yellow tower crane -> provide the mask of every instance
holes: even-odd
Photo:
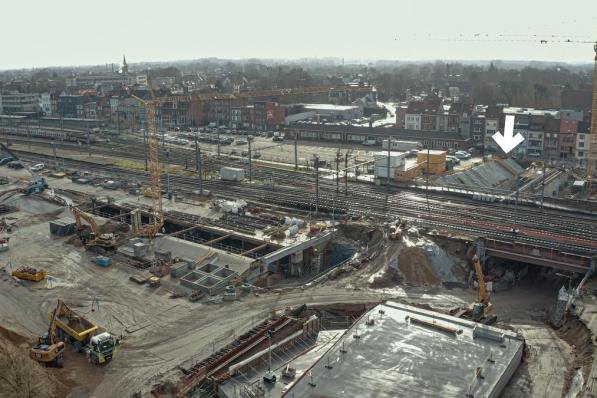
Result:
[[[156,117],[159,100],[156,99],[151,88],[151,83],[148,81],[149,90],[151,99],[147,101],[133,95],[132,96],[144,104],[147,110],[148,161],[150,183],[148,196],[152,198],[152,218],[151,222],[140,229],[137,234],[141,236],[153,237],[162,229],[164,222],[161,186],[161,168],[159,160],[159,148]]]

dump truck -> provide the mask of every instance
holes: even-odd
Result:
[[[92,364],[102,364],[111,361],[116,353],[120,346],[120,339],[105,331],[100,331],[99,327],[88,320],[71,309],[63,302],[59,299],[55,315],[53,311],[49,313],[50,320],[55,317],[56,336],[57,340],[62,340],[72,345],[77,351],[85,353]]]
[[[35,268],[29,267],[19,267],[18,269],[12,272],[12,276],[17,278],[31,281],[38,282],[42,280],[46,277],[47,273],[45,270],[39,270]]]

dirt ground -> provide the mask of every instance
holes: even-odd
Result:
[[[421,253],[404,247],[399,241],[385,241],[376,235],[379,252],[362,267],[341,278],[303,289],[284,289],[274,292],[245,295],[238,301],[216,305],[190,302],[184,299],[171,299],[164,288],[153,289],[130,282],[128,278],[132,271],[129,267],[116,263],[107,268],[98,267],[91,260],[91,254],[67,242],[68,238],[56,238],[49,234],[48,220],[59,213],[56,208],[32,214],[23,211],[13,214],[21,221],[20,226],[11,236],[11,250],[0,254],[0,322],[5,331],[0,336],[25,350],[46,329],[48,313],[60,298],[75,310],[111,332],[124,338],[123,346],[113,361],[106,366],[91,366],[85,358],[68,347],[64,369],[46,369],[47,373],[56,383],[56,397],[129,397],[138,391],[147,397],[153,384],[167,380],[177,381],[181,376],[180,366],[187,367],[207,356],[265,318],[273,308],[306,303],[356,303],[392,299],[416,305],[426,305],[441,311],[470,304],[477,297],[474,290],[457,288],[445,289]],[[499,321],[520,333],[527,339],[528,355],[502,397],[561,397],[570,379],[570,370],[577,366],[588,366],[587,350],[574,342],[586,342],[586,335],[573,328],[561,335],[545,323],[545,310],[553,301],[559,285],[543,281],[539,282],[529,281],[506,291],[496,293],[492,298]],[[48,280],[41,283],[17,282],[9,276],[10,271],[21,264],[46,269],[49,274]],[[363,229],[357,228],[345,232],[347,237],[361,240]],[[388,264],[397,257],[400,271],[389,271]]]

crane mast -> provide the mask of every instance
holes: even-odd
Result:
[[[147,114],[148,166],[149,172],[149,191],[147,196],[150,196],[152,200],[152,219],[150,223],[142,227],[137,233],[139,236],[153,237],[162,229],[164,222],[161,187],[161,167],[159,161],[159,147],[156,116],[157,114],[157,107],[161,100],[155,98],[150,82],[148,80],[149,92],[151,97],[150,100],[146,101],[134,95],[132,97],[136,99],[146,106]]]
[[[159,161],[159,146],[157,134],[156,111],[158,101],[153,98],[147,103],[148,119],[148,131],[149,173],[152,204],[152,223],[144,228],[145,235],[150,236],[155,236],[161,229],[164,223],[163,218],[162,198],[161,187],[161,169]]]

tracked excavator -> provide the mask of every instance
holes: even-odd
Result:
[[[71,206],[70,209],[74,216],[77,230],[78,237],[85,246],[97,246],[108,249],[115,248],[117,237],[115,234],[102,234],[98,225],[93,217],[80,210],[77,206]],[[89,225],[89,227],[85,227],[81,220],[86,221]]]
[[[65,348],[65,343],[61,341],[57,341],[56,334],[56,321],[59,314],[59,310],[63,302],[59,301],[57,306],[53,312],[48,331],[39,337],[39,342],[30,349],[30,356],[33,360],[50,367],[55,367],[62,368]]]
[[[452,314],[456,316],[487,324],[494,324],[497,320],[497,316],[492,313],[493,309],[493,305],[490,300],[490,296],[486,286],[483,272],[481,266],[479,257],[475,254],[473,258],[473,263],[478,284],[477,296],[477,300],[468,307],[459,309],[452,311]]]

